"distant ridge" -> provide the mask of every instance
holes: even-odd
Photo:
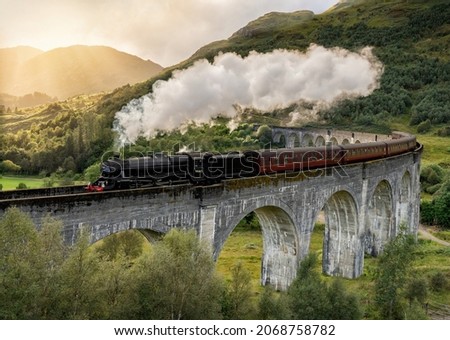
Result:
[[[22,96],[30,93],[41,92],[61,100],[75,95],[96,93],[104,91],[109,91],[127,84],[134,84],[149,79],[164,69],[159,65],[149,60],[144,60],[136,56],[125,53],[106,46],[91,46],[78,45],[68,47],[58,48],[45,52],[30,47],[0,48],[0,92],[16,96]]]

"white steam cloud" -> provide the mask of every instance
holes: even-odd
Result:
[[[310,102],[314,106],[328,106],[338,99],[369,95],[379,84],[379,80],[383,71],[383,65],[374,57],[370,48],[366,47],[358,53],[338,48],[329,49],[312,44],[306,53],[283,50],[276,50],[264,54],[251,52],[245,59],[234,53],[218,54],[212,64],[205,59],[198,61],[186,70],[175,71],[169,80],[155,82],[152,92],[137,99],[133,100],[116,113],[115,129],[119,132],[121,144],[134,142],[138,136],[152,137],[157,130],[172,130],[187,122],[204,123],[219,115],[233,117],[237,115],[236,107],[256,109],[263,112],[268,112],[277,108],[287,107],[298,102]]]

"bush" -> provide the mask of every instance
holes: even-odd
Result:
[[[74,185],[74,182],[72,178],[68,177],[63,177],[59,182],[60,185],[63,186],[67,186]]]
[[[5,160],[1,162],[0,163],[0,172],[11,173],[15,173],[20,171],[21,169],[21,167],[13,162],[9,160]]]
[[[242,229],[259,230],[261,229],[258,217],[256,215],[253,211],[247,215],[240,221],[236,227],[236,229]]]
[[[439,183],[439,184],[432,185],[427,187],[424,187],[424,191],[432,195],[435,193],[441,188],[442,184]]]
[[[21,184],[20,182],[16,188],[17,189],[27,189],[27,188],[26,184],[21,182]]]
[[[420,180],[423,185],[424,183],[424,190],[427,186],[439,184],[444,180],[445,172],[443,168],[436,164],[432,164],[423,168],[420,174]]]
[[[51,177],[46,177],[43,182],[43,186],[44,188],[48,188],[53,187],[54,183],[55,185],[56,180],[54,176],[49,176]]]
[[[420,219],[421,223],[429,225],[432,225],[434,222],[434,207],[431,201],[425,201],[421,203],[420,212]]]
[[[261,125],[258,129],[256,135],[260,142],[262,146],[263,146],[272,142],[272,131],[270,127],[266,125]]]
[[[417,127],[417,132],[420,133],[424,133],[428,132],[431,128],[432,127],[431,122],[428,118],[426,121],[420,123]]]
[[[286,320],[290,318],[290,313],[287,299],[286,294],[282,293],[276,293],[271,286],[266,285],[258,303],[259,310],[258,313],[258,318],[261,320]]]
[[[287,294],[287,299],[293,318],[299,320],[305,319],[314,320],[331,320],[342,319],[347,320],[356,319],[360,319],[362,315],[357,296],[352,293],[347,291],[340,280],[334,280],[329,284],[322,280],[321,276],[315,269],[318,259],[316,254],[311,253],[302,261],[298,270],[297,276],[289,288]]]
[[[437,135],[441,137],[446,137],[450,136],[450,126],[445,127],[441,128],[437,131]]]
[[[446,228],[450,228],[450,192],[446,192],[439,195],[430,202],[421,202],[421,222],[425,224],[435,224],[441,227]]]
[[[0,183],[0,191],[4,190],[3,189],[3,184]]]
[[[100,175],[100,165],[99,163],[95,163],[88,167],[84,172],[84,179],[87,181],[94,182]]]
[[[448,281],[446,276],[441,272],[436,272],[438,273],[433,274],[430,279],[430,289],[436,292],[442,291],[447,287]]]
[[[428,284],[426,280],[426,279],[419,277],[414,277],[407,284],[405,293],[406,297],[409,301],[410,306],[412,305],[414,301],[418,301],[419,303],[424,304],[428,295]]]
[[[442,227],[446,228],[450,228],[450,192],[448,192],[442,195],[441,195],[434,200],[433,201],[434,205],[434,209],[436,224]]]

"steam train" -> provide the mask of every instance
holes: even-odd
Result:
[[[306,171],[317,169],[373,160],[388,157],[415,150],[417,146],[415,136],[396,133],[391,140],[357,144],[337,145],[330,145],[315,147],[288,148],[255,151],[229,152],[224,154],[214,153],[187,152],[171,155],[156,153],[142,157],[123,159],[115,156],[103,162],[101,166],[101,177],[86,187],[88,192],[135,188],[147,186],[164,185],[189,182],[196,185],[205,185],[217,183],[226,179],[250,177],[280,173]]]

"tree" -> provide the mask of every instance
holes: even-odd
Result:
[[[258,218],[254,212],[252,212],[248,214],[237,224],[236,229],[243,229],[260,230],[261,228]]]
[[[272,141],[272,132],[270,127],[266,125],[261,125],[258,129],[256,134],[262,146],[265,146],[271,143]]]
[[[97,249],[101,256],[105,257],[107,260],[111,261],[121,256],[130,260],[137,258],[142,254],[143,249],[144,237],[137,230],[133,230],[126,231],[111,235],[105,238],[102,243]]]
[[[98,281],[100,284],[97,300],[99,300],[99,306],[101,309],[99,312],[99,317],[109,319],[128,319],[132,318],[134,310],[136,306],[133,302],[133,292],[136,288],[135,281],[138,276],[136,271],[133,270],[133,264],[130,260],[119,253],[113,260],[109,261],[105,259],[101,262],[101,268],[98,273]]]
[[[209,247],[197,237],[195,231],[183,231],[172,229],[162,240],[155,245],[151,254],[147,257],[143,257],[136,267],[136,271],[141,273],[135,277],[137,281],[134,299],[136,306],[135,313],[132,318],[147,319],[218,319],[220,315],[220,298],[222,291],[222,285],[215,273],[215,265]]]
[[[428,201],[422,201],[420,207],[420,222],[426,224],[431,225],[433,224],[435,219],[434,214],[434,206],[432,202]]]
[[[42,227],[38,234],[38,250],[37,255],[38,263],[37,267],[38,271],[37,281],[39,284],[39,293],[37,297],[39,310],[37,312],[36,318],[43,319],[53,319],[59,316],[59,305],[60,293],[62,288],[61,281],[61,272],[67,251],[67,247],[64,243],[62,232],[62,222],[51,217],[47,216],[43,221]]]
[[[5,160],[1,162],[0,163],[0,172],[8,173],[12,173],[19,172],[21,169],[21,167],[10,160]]]
[[[0,221],[0,319],[28,319],[36,317],[36,296],[39,292],[38,279],[38,260],[36,256],[38,252],[37,239],[37,232],[31,220],[27,215],[16,208],[8,208]]]
[[[285,293],[281,292],[275,293],[273,288],[268,285],[265,287],[258,304],[258,318],[262,320],[285,320],[290,318],[290,312],[287,301]],[[279,294],[278,297],[274,294]]]
[[[414,259],[414,251],[416,243],[412,235],[406,235],[404,228],[402,228],[399,234],[392,240],[386,244],[383,254],[380,256],[376,272],[375,285],[375,302],[378,309],[379,315],[382,319],[401,319],[405,316],[402,312],[403,307],[400,293],[404,287]]]
[[[296,278],[288,289],[288,297],[291,311],[294,319],[305,320],[326,320],[329,314],[330,304],[327,295],[327,285],[321,280],[320,275],[315,269],[317,261],[317,255],[311,253],[301,262]]]
[[[433,200],[435,219],[436,224],[445,228],[450,228],[450,191],[442,194]]]
[[[309,254],[301,263],[296,278],[288,290],[288,295],[291,311],[295,319],[315,319],[330,320],[341,319],[345,320],[358,319],[362,316],[357,296],[346,291],[340,279],[334,279],[329,286],[322,280],[320,274],[316,269],[317,265],[317,254]]]
[[[95,163],[90,166],[84,171],[84,179],[88,181],[93,182],[100,177],[100,165],[99,163]]]
[[[89,235],[88,230],[82,229],[79,234],[76,243],[70,250],[69,255],[63,264],[61,271],[61,289],[59,302],[57,306],[60,314],[54,318],[63,319],[88,319],[98,317],[102,310],[98,292],[102,284],[98,280],[98,274],[100,267],[98,259],[89,246]]]
[[[341,279],[337,278],[338,279],[334,279],[329,287],[327,293],[330,304],[330,308],[328,316],[328,319],[333,320],[356,320],[362,318],[362,313],[360,307],[359,301],[356,295],[346,291]]]
[[[234,320],[243,319],[248,319],[248,318],[252,311],[251,294],[251,279],[250,272],[244,268],[241,262],[239,262],[231,268],[231,273],[232,277],[224,293],[222,308],[223,314],[225,319],[230,319]]]
[[[62,165],[62,169],[67,172],[70,171],[74,172],[75,170],[76,172],[76,165],[73,157],[72,156],[68,156],[64,161]]]

